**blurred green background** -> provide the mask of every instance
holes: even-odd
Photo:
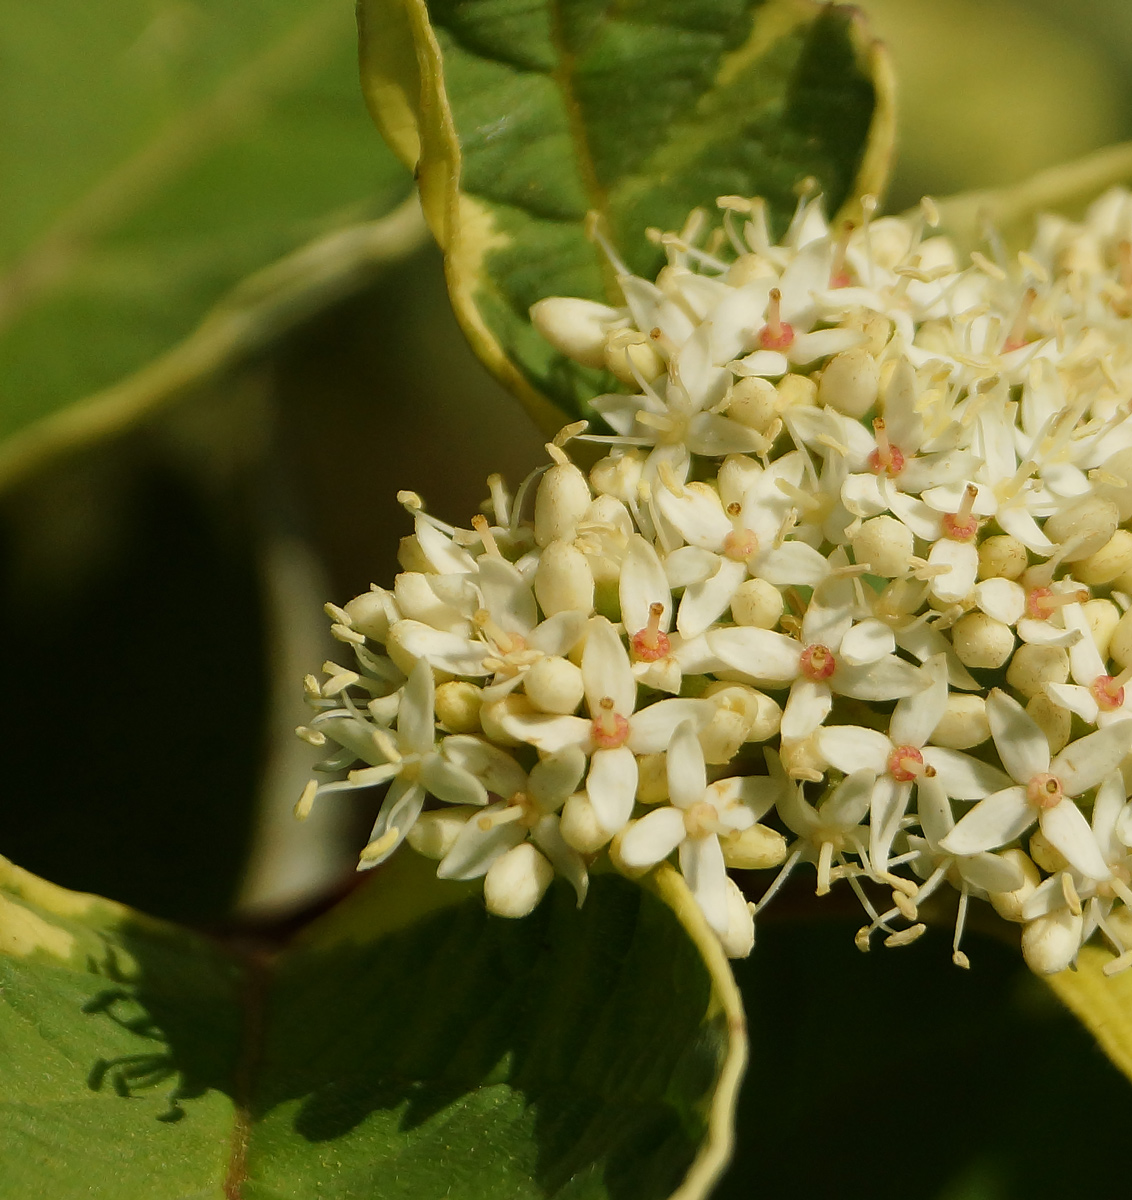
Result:
[[[289,812],[311,762],[290,731],[303,717],[298,681],[332,652],[319,605],[391,579],[407,519],[393,500],[400,487],[420,490],[435,513],[466,521],[496,469],[514,483],[540,461],[542,437],[470,355],[449,312],[437,252],[425,246],[390,266],[362,260],[322,282],[308,281],[228,345],[213,339],[186,370],[146,375],[242,277],[345,227],[359,230],[404,199],[412,183],[372,130],[358,91],[350,4],[302,1],[110,0],[95,7],[73,0],[45,7],[0,3],[0,437],[0,645],[9,683],[2,693],[0,852],[45,877],[213,929],[234,914],[271,918],[316,902],[352,876],[353,847],[371,815],[357,801],[298,828]],[[742,973],[750,988],[756,1054],[744,1107],[755,1129],[725,1194],[747,1196],[749,1179],[783,1195],[898,1195],[980,1198],[1064,1194],[1073,1173],[1030,1169],[1092,1134],[1081,1158],[1119,1154],[1119,1130],[1104,1114],[1127,1107],[1127,1090],[1089,1042],[1000,949],[988,943],[969,980],[950,968],[942,934],[927,938],[894,967],[886,954],[857,960],[844,928],[803,945],[786,922],[765,937]],[[891,49],[899,85],[900,151],[888,204],[1009,181],[1132,135],[1132,4],[1114,0],[871,0],[862,5]],[[949,1018],[956,1024],[940,1043],[967,1049],[912,1059],[922,1030]],[[1103,1195],[1114,1186],[1102,1166],[1084,1168],[1074,1195]],[[845,1011],[861,1036],[830,1040],[821,1017]],[[828,1175],[799,1160],[815,1144],[831,1157]],[[878,1135],[898,1151],[862,1155],[863,1138]],[[935,1164],[917,1177],[909,1139]],[[759,1020],[793,1032],[777,1043],[759,1032]],[[993,1041],[985,1031],[1011,1028],[1027,1035]],[[1041,1102],[1043,1111],[1018,1122],[1018,1108]],[[758,1129],[777,1147],[762,1157]]]

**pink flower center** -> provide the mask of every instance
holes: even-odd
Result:
[[[792,326],[781,320],[781,291],[775,288],[770,291],[766,323],[758,334],[758,344],[761,349],[784,352],[792,345],[795,339],[795,332]]]
[[[805,647],[801,653],[800,668],[802,675],[811,681],[820,682],[827,680],[834,672],[837,664],[834,654],[824,645],[816,643]]]
[[[1049,619],[1058,608],[1070,603],[1082,603],[1090,599],[1087,589],[1079,589],[1075,591],[1055,593],[1048,587],[1035,587],[1028,592],[1026,602],[1026,615],[1032,618],[1042,620]]]
[[[1055,807],[1063,798],[1062,785],[1057,777],[1048,773],[1034,775],[1027,786],[1027,797],[1030,803],[1039,809],[1047,809]]]
[[[883,418],[878,417],[873,420],[873,426],[877,447],[868,457],[868,466],[873,473],[894,476],[900,473],[905,465],[905,457],[901,450],[889,441],[886,432],[886,424]]]
[[[944,515],[941,522],[944,536],[955,541],[965,542],[972,541],[978,532],[979,522],[973,511],[973,505],[978,493],[976,486],[968,484],[957,513]]]
[[[592,737],[596,747],[600,749],[614,749],[623,745],[629,736],[630,728],[628,719],[615,712],[613,698],[603,697],[599,705],[599,711],[592,721]]]
[[[663,614],[663,604],[656,602],[650,605],[650,614],[647,626],[633,635],[630,642],[632,654],[636,661],[655,662],[668,656],[671,648],[669,636],[660,629],[660,621]]]
[[[1107,675],[1100,675],[1094,680],[1089,689],[1098,706],[1102,711],[1111,712],[1121,708],[1124,703],[1125,691],[1118,678]]]
[[[925,764],[921,750],[915,746],[905,745],[894,748],[887,759],[887,769],[894,779],[900,782],[910,782],[921,777],[934,777],[936,773],[934,768]]]

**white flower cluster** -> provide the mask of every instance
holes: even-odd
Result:
[[[487,908],[514,917],[531,911],[557,872],[583,897],[596,860],[638,876],[672,855],[729,955],[749,953],[755,912],[727,871],[782,866],[759,908],[800,861],[815,864],[819,895],[844,879],[869,915],[857,943],[907,944],[925,931],[918,909],[946,881],[959,893],[952,957],[967,966],[959,941],[972,896],[1023,927],[1022,950],[1035,971],[1062,970],[1097,929],[1116,951],[1110,970],[1132,966],[1132,530],[1132,195],[1116,190],[1095,203],[1082,224],[1044,216],[1031,249],[1010,259],[996,244],[963,262],[951,241],[931,234],[936,211],[830,229],[817,199],[804,199],[781,243],[771,242],[762,203],[726,196],[720,228],[697,211],[680,234],[654,235],[669,259],[655,283],[636,277],[606,248],[627,303],[621,309],[563,297],[540,302],[531,316],[547,340],[582,364],[607,367],[632,390],[593,401],[615,434],[586,435],[580,422],[547,446],[552,462],[512,496],[494,476],[485,510],[466,530],[437,521],[413,492],[400,495],[415,520],[395,583],[328,610],[357,661],[306,681],[315,717],[299,734],[334,751],[322,766],[338,780],[307,785],[300,816],[320,793],[389,785],[361,867],[377,865],[406,840],[450,879],[483,878]],[[584,473],[565,451],[603,442],[608,454]]]

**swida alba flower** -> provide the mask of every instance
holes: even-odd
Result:
[[[1025,960],[1038,972],[1064,969],[1096,931],[1115,951],[1111,972],[1132,966],[1125,929],[1132,904],[1132,611],[1132,313],[1127,284],[1128,193],[1103,196],[1080,223],[1045,218],[1030,251],[994,264],[933,232],[935,209],[832,229],[817,198],[807,196],[776,243],[762,201],[724,196],[722,228],[710,236],[705,213],[655,240],[668,259],[656,281],[634,276],[613,247],[603,244],[624,303],[548,297],[532,309],[532,322],[558,350],[588,368],[609,368],[620,385],[546,446],[549,460],[512,494],[492,475],[487,505],[466,529],[429,514],[417,493],[400,494],[412,520],[395,582],[329,609],[333,635],[354,659],[305,682],[314,717],[298,733],[329,754],[299,804],[301,815],[319,795],[373,787],[387,790],[361,866],[376,866],[404,842],[437,862],[442,879],[483,879],[485,906],[498,917],[527,914],[558,877],[583,901],[590,871],[607,865],[636,878],[671,859],[728,954],[746,955],[754,942],[753,920],[802,862],[815,864],[818,896],[847,885],[867,915],[856,944],[904,945],[926,934],[922,903],[947,886],[959,896],[951,954],[966,967],[960,943],[970,905],[985,902],[1022,927]],[[570,456],[574,440],[603,443],[607,455],[587,471]],[[756,873],[780,866],[769,886]]]

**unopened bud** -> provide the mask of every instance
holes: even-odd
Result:
[[[864,521],[851,538],[855,561],[859,564],[868,564],[871,573],[882,577],[893,578],[908,571],[913,552],[913,535],[904,523],[889,515],[880,515]]]
[[[812,377],[791,373],[784,376],[776,386],[780,411],[784,412],[791,407],[798,406],[813,407],[816,403],[817,385]]]
[[[415,535],[408,535],[400,539],[397,557],[397,561],[404,571],[431,572],[432,568]]]
[[[1111,502],[1116,506],[1120,522],[1125,523],[1132,519],[1132,447],[1127,447],[1119,451],[1104,462],[1099,469],[1099,478],[1093,482],[1093,493],[1103,499]]]
[[[948,696],[944,712],[932,735],[932,744],[951,749],[962,750],[982,744],[990,737],[990,729],[983,696],[966,693],[952,692]]]
[[[564,840],[581,854],[594,854],[612,838],[610,832],[603,827],[586,792],[579,792],[570,796],[563,806],[559,829]]]
[[[1000,856],[1018,867],[1023,876],[1023,883],[1018,889],[1008,892],[989,892],[989,899],[996,912],[1006,920],[1018,923],[1023,921],[1022,912],[1024,905],[1041,881],[1041,875],[1037,867],[1025,852],[1016,847],[1002,852]]]
[[[590,470],[590,482],[595,491],[600,494],[610,495],[625,503],[634,502],[638,498],[643,459],[634,449],[620,453],[612,454],[598,461]]]
[[[583,472],[571,463],[555,463],[542,477],[536,493],[534,522],[536,543],[543,548],[554,540],[572,541],[576,534],[578,524],[586,512],[592,498],[589,485]]]
[[[818,392],[818,402],[846,415],[858,419],[862,417],[876,404],[879,384],[879,370],[876,360],[867,348],[857,347],[834,356],[821,373]]]
[[[1119,522],[1119,515],[1116,505],[1095,495],[1087,495],[1077,500],[1047,519],[1042,532],[1061,547],[1070,544],[1070,549],[1062,557],[1062,561],[1075,563],[1096,553],[1113,537]]]
[[[1007,683],[1029,698],[1044,692],[1044,685],[1048,683],[1062,684],[1068,679],[1070,667],[1069,655],[1063,647],[1038,644],[1024,644],[1019,646],[1011,661],[1006,674]]]
[[[594,610],[594,582],[592,572],[584,554],[568,542],[554,541],[544,548],[536,570],[534,587],[536,598],[545,615],[549,617],[563,611],[579,611],[587,615]]]
[[[762,579],[753,578],[745,581],[734,592],[731,602],[731,612],[736,624],[765,629],[773,629],[778,623],[784,611],[784,603],[782,595],[776,587]]]
[[[747,829],[722,837],[720,843],[727,866],[734,869],[757,870],[777,866],[785,860],[787,851],[786,839],[780,832],[761,824],[755,824]]]
[[[782,709],[771,697],[748,685],[717,680],[707,686],[702,694],[705,699],[712,699],[718,704],[741,714],[745,725],[745,742],[756,743],[767,741],[778,732],[781,723]]]
[[[746,427],[764,433],[782,409],[778,393],[770,382],[760,377],[745,377],[736,381],[729,389],[724,410],[727,416]]]
[[[480,688],[468,681],[454,680],[440,685],[435,691],[435,712],[438,723],[452,733],[463,734],[478,732],[480,728],[480,712],[482,704],[482,693]]]
[[[697,732],[706,764],[722,764],[730,762],[746,739],[749,723],[741,708],[720,704],[715,709],[708,724]]]
[[[1029,840],[1028,849],[1030,857],[1040,869],[1050,874],[1057,874],[1068,869],[1069,865],[1059,850],[1050,843],[1048,838],[1038,829],[1033,832]]]
[[[1132,609],[1121,616],[1112,633],[1109,644],[1109,654],[1122,669],[1132,665]]]
[[[570,297],[549,297],[537,302],[530,309],[531,322],[544,339],[566,356],[585,366],[600,368],[605,365],[606,338],[611,325],[623,318],[623,313],[606,305],[585,299]]]
[[[422,813],[410,827],[405,839],[415,851],[425,857],[439,861],[449,852],[466,823],[472,816],[482,811],[478,806],[458,805]]]
[[[527,672],[524,679],[524,691],[534,708],[545,713],[571,714],[576,711],[584,696],[584,689],[582,673],[579,667],[562,657],[548,656],[536,662]]]
[[[1025,961],[1033,972],[1043,975],[1054,974],[1066,969],[1075,961],[1080,947],[1083,928],[1083,919],[1081,915],[1074,915],[1065,907],[1026,923],[1022,936],[1022,950]]]
[[[643,755],[638,758],[638,780],[636,796],[637,800],[645,804],[656,804],[669,799],[667,775],[667,763],[666,754],[662,752]]]
[[[728,877],[726,881],[727,905],[727,930],[719,935],[724,952],[729,958],[736,959],[745,958],[749,956],[753,948],[755,936],[753,914],[750,906],[734,881]]]
[[[1132,569],[1132,531],[1118,528],[1107,542],[1093,554],[1077,563],[1073,572],[1073,577],[1088,586],[1096,586],[1109,583]]]
[[[962,616],[952,628],[952,644],[959,659],[967,667],[994,669],[1002,666],[1010,656],[1014,646],[1014,634],[1010,627],[979,611],[975,611]]]
[[[634,337],[631,331],[614,331],[607,336],[604,360],[605,366],[624,384],[637,388],[641,378],[650,383],[666,370],[666,363],[651,341],[639,336]]]
[[[1121,617],[1120,611],[1112,601],[1100,597],[1083,603],[1082,609],[1101,658],[1105,659],[1109,656],[1111,640]]]
[[[529,715],[534,710],[525,696],[513,692],[495,700],[482,704],[479,713],[480,723],[484,733],[489,741],[498,745],[512,747],[522,744],[520,740],[512,736],[503,725],[508,717]]]
[[[528,915],[543,897],[554,877],[554,870],[546,858],[529,842],[523,842],[509,850],[493,862],[484,878],[484,900],[488,912],[500,917],[519,918]]]
[[[373,640],[379,642],[384,642],[387,637],[392,618],[396,617],[396,611],[391,604],[389,594],[379,588],[359,595],[351,600],[344,606],[354,628]]]
[[[1028,554],[1025,546],[1013,536],[1004,534],[990,537],[981,542],[978,547],[979,566],[978,575],[980,579],[1003,578],[1014,580],[1020,577],[1028,565]]]

